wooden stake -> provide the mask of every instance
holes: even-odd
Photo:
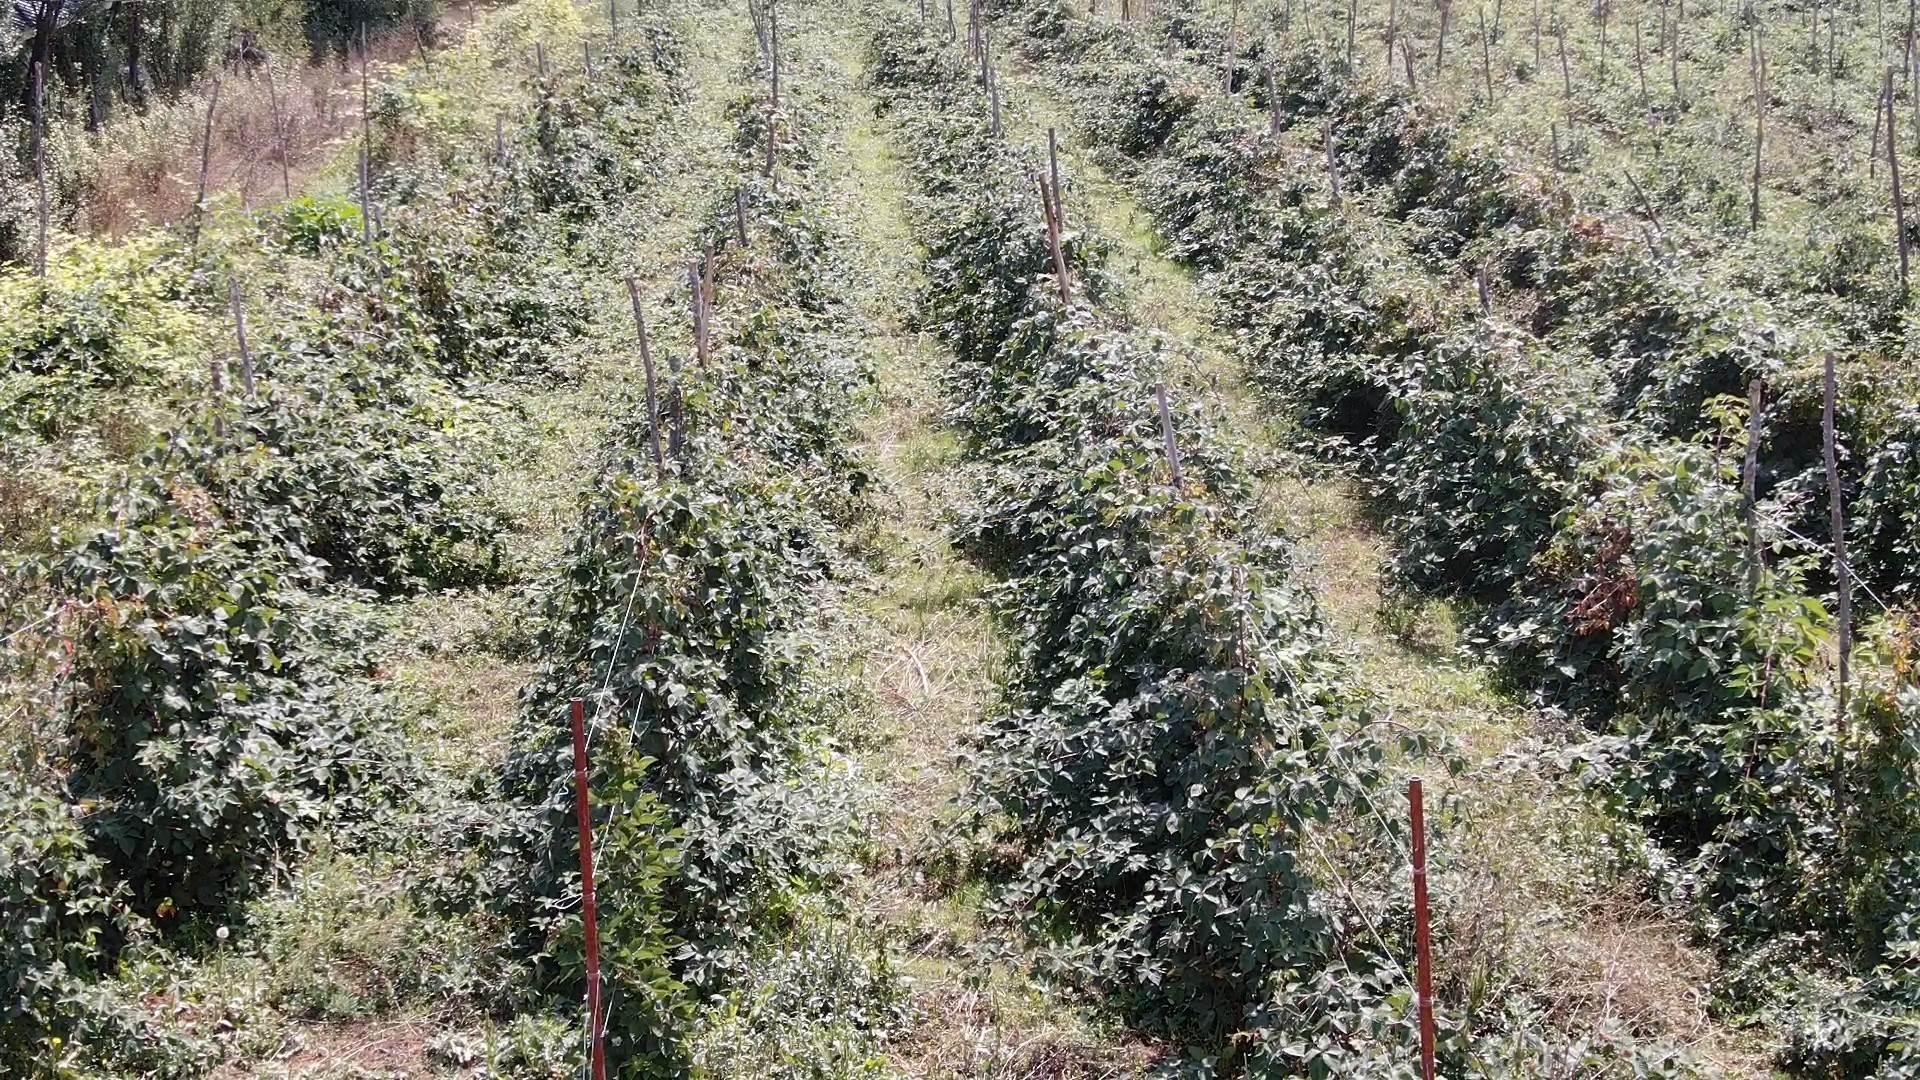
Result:
[[[708,358],[708,340],[705,323],[706,317],[705,299],[701,272],[697,260],[691,260],[688,265],[688,274],[694,333],[695,354],[698,365],[705,368]]]
[[[1269,102],[1269,134],[1276,138],[1281,134],[1281,117],[1278,88],[1274,62],[1270,59],[1265,66],[1265,73]]]
[[[780,61],[777,14],[777,3],[769,1],[768,8],[771,60],[770,93],[772,108],[777,111],[780,103]]]
[[[1397,12],[1398,0],[1389,0],[1388,20],[1385,35],[1385,57],[1389,77],[1392,70],[1392,62],[1394,58],[1397,29]]]
[[[1061,222],[1057,216],[1057,192],[1051,190],[1046,175],[1041,175],[1039,181],[1050,256],[1054,265],[1059,296],[1063,306],[1071,306],[1071,286],[1063,251]]]
[[[240,286],[236,278],[229,278],[230,305],[234,321],[238,348],[240,353],[242,381],[245,395],[250,398],[255,394],[254,367],[249,345]]]
[[[36,56],[32,62],[32,139],[37,198],[37,216],[38,238],[36,256],[36,276],[43,281],[46,277],[50,235],[50,216],[45,148],[46,134],[44,98],[45,92],[44,64]],[[197,205],[204,203],[206,156],[203,149],[201,192]],[[217,76],[213,87],[217,95],[218,83]],[[198,218],[196,213],[196,236]]]
[[[1681,40],[1683,6],[1684,0],[1678,0],[1669,47],[1669,62],[1671,82],[1676,105],[1684,105],[1680,74],[1679,59]]]
[[[1647,88],[1641,26],[1640,21],[1636,13],[1634,24],[1634,36],[1635,64],[1641,102],[1643,108],[1649,107],[1650,101]]]
[[[980,60],[982,71],[982,77],[988,92],[990,109],[990,130],[992,135],[997,138],[1003,134],[997,79],[992,65],[990,49],[990,37],[983,21],[980,31]]]
[[[211,158],[211,142],[221,86],[221,79],[216,75],[211,87],[206,118],[204,125],[193,235],[197,243],[201,222],[205,213],[207,200]],[[42,169],[42,183],[44,187],[44,169]]]
[[[1052,208],[1056,226],[1063,233],[1064,229],[1063,186],[1059,162],[1057,132],[1052,126],[1048,128],[1048,145],[1049,171],[1052,187]]]
[[[1444,54],[1447,31],[1450,24],[1451,0],[1438,0],[1440,20],[1437,39],[1435,72],[1436,76],[1444,70]]]
[[[1850,653],[1851,649],[1851,571],[1846,557],[1844,499],[1837,462],[1837,386],[1834,354],[1828,351],[1824,359],[1823,441],[1826,476],[1830,494],[1830,522],[1837,592],[1836,617],[1836,636],[1838,652],[1837,684],[1836,773],[1841,771],[1847,737]]]
[[[361,147],[358,157],[358,171],[359,191],[363,222],[363,243],[370,245],[373,237],[373,216],[370,192],[370,169],[366,147]]]
[[[1239,0],[1230,0],[1230,20],[1223,61],[1223,91],[1232,95],[1234,88],[1234,73],[1237,62],[1237,24],[1239,5]]]
[[[660,419],[656,383],[656,373],[650,350],[637,279],[629,275],[626,281],[636,326],[636,330],[644,372],[647,415],[651,453],[657,468],[663,467],[664,461],[659,431]]]
[[[544,42],[536,42],[536,67],[539,78],[545,79],[548,73],[548,69]]]
[[[217,436],[224,437],[227,433],[224,417],[224,362],[216,355],[210,359],[210,389],[215,411],[214,430]]]
[[[1609,0],[1598,0],[1595,11],[1598,28],[1598,78],[1604,84],[1606,77],[1607,39],[1609,7]]]
[[[1557,18],[1555,28],[1560,66],[1563,76],[1563,84],[1564,96],[1570,100],[1572,96],[1572,86],[1569,62],[1566,47],[1566,29],[1564,21]]]
[[[1909,246],[1905,222],[1904,206],[1899,167],[1897,145],[1894,130],[1894,102],[1892,86],[1892,68],[1888,67],[1885,74],[1885,92],[1887,115],[1887,150],[1896,228],[1897,247],[1899,259],[1899,287],[1903,304],[1907,296],[1909,284]]]
[[[1183,470],[1165,383],[1157,384],[1156,391],[1158,411],[1161,423],[1165,452],[1170,468],[1171,480],[1176,489],[1183,489],[1184,483]]]
[[[502,115],[496,114],[495,121],[495,138],[496,160],[504,164],[506,157],[506,145],[504,139],[504,123]]]
[[[1881,142],[1881,132],[1883,119],[1891,117],[1892,113],[1888,105],[1889,95],[1887,89],[1883,88],[1876,101],[1875,124],[1869,145],[1869,179],[1877,179],[1877,166]]]
[[[360,70],[360,82],[362,94],[362,111],[360,117],[364,147],[368,147],[370,152],[370,96],[368,66],[368,44],[366,23],[361,23]]]
[[[1415,59],[1411,42],[1403,39],[1402,44],[1402,53],[1407,79],[1409,92],[1414,94],[1418,91]]]
[[[1757,377],[1751,380],[1749,387],[1749,408],[1748,437],[1742,472],[1743,505],[1750,548],[1750,558],[1748,582],[1750,593],[1757,593],[1763,571],[1762,552],[1757,505],[1757,468],[1762,426],[1763,381]]]
[[[1436,1080],[1434,1019],[1432,985],[1431,936],[1428,891],[1427,858],[1423,782],[1416,776],[1409,781],[1417,974],[1417,998],[1419,1018],[1422,1080]]]
[[[1531,28],[1533,52],[1532,70],[1536,75],[1541,66],[1541,39],[1540,30],[1541,22],[1539,4],[1539,0],[1532,0],[1532,9]]]
[[[1490,43],[1487,27],[1484,4],[1476,9],[1480,33],[1480,41],[1483,65],[1483,80],[1487,106],[1490,110],[1494,106],[1493,90],[1491,78]]]
[[[1638,180],[1630,170],[1623,170],[1623,174],[1626,178],[1642,209],[1654,226],[1664,244],[1664,227],[1655,207]]]
[[[737,237],[740,247],[744,249],[749,245],[744,188],[737,186],[734,200]]]
[[[1756,105],[1756,132],[1750,193],[1750,228],[1754,231],[1758,230],[1761,220],[1760,187],[1765,129],[1765,120],[1767,100],[1767,83],[1766,60],[1757,25],[1752,32],[1751,68],[1754,80]]]
[[[264,67],[277,143],[280,172],[283,180],[283,197],[290,200],[291,196],[289,156],[290,149],[282,114],[278,101],[276,84],[271,60]]]
[[[601,1014],[601,980],[594,870],[594,857],[583,700],[575,697],[571,703],[574,772],[582,883],[582,917],[585,936],[588,1026],[593,1080],[606,1080],[604,1033]]]
[[[1325,164],[1330,186],[1332,200],[1337,206],[1341,201],[1341,187],[1336,156],[1332,122],[1330,120],[1323,131],[1323,137],[1325,153]]]

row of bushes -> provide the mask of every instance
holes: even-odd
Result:
[[[1192,402],[1171,410],[1182,471],[1174,481],[1156,410],[1167,359],[1134,329],[1101,266],[1102,241],[1075,227],[1066,246],[1078,296],[1060,300],[1034,177],[1046,166],[992,135],[976,70],[940,30],[905,22],[876,32],[872,75],[921,190],[915,218],[928,255],[921,319],[953,355],[945,386],[967,449],[973,490],[957,519],[962,546],[999,576],[993,606],[1009,644],[1001,695],[970,754],[972,819],[982,842],[975,868],[991,882],[997,912],[1034,942],[1043,974],[1099,996],[1135,1027],[1175,1046],[1162,1070],[1181,1075],[1344,1075],[1394,1071],[1413,1059],[1410,913],[1403,875],[1405,841],[1388,763],[1399,753],[1434,754],[1430,732],[1386,739],[1377,704],[1350,681],[1305,591],[1291,579],[1288,546],[1262,518],[1242,460],[1213,414]],[[1470,1075],[1538,1075],[1550,1061],[1577,1061],[1606,1075],[1685,1075],[1677,1054],[1611,1031],[1574,1037],[1541,1024],[1543,998],[1512,956],[1492,951],[1482,974],[1510,991],[1490,998],[1463,980],[1445,982],[1440,1051],[1446,1068]],[[1442,888],[1442,925],[1453,918],[1454,904]],[[1016,116],[1019,104],[1002,90],[1001,107]]]
[[[513,521],[486,490],[507,449],[485,427],[510,413],[511,384],[568,377],[549,368],[553,348],[585,328],[578,288],[539,269],[557,251],[539,238],[571,208],[538,192],[553,171],[515,158],[486,165],[418,156],[391,159],[374,199],[386,209],[376,229],[350,203],[305,197],[190,237],[151,236],[110,255],[80,244],[63,250],[45,284],[18,272],[0,282],[9,302],[0,355],[8,452],[43,464],[46,482],[19,517],[41,531],[7,534],[5,817],[26,823],[8,849],[0,985],[7,987],[0,1070],[27,1076],[170,1073],[204,1067],[203,1048],[182,1046],[103,984],[128,941],[158,936],[194,949],[245,900],[279,883],[313,838],[402,809],[420,781],[402,701],[389,691],[371,599],[506,580]],[[660,115],[678,72],[658,64],[658,27],[641,36],[609,87],[539,86],[542,97],[597,93],[596,108]],[[241,282],[252,335],[245,370],[230,351],[229,279]],[[638,157],[666,129],[650,122],[619,153]]]
[[[1920,515],[1902,495],[1913,486],[1912,375],[1894,361],[1907,350],[1906,312],[1886,273],[1893,252],[1864,222],[1825,242],[1859,280],[1768,264],[1776,256],[1760,241],[1734,248],[1715,234],[1631,233],[1576,205],[1567,180],[1462,136],[1459,120],[1402,87],[1354,72],[1329,51],[1295,45],[1283,50],[1251,32],[1240,54],[1244,100],[1214,93],[1219,78],[1208,69],[1226,49],[1226,28],[1188,14],[1167,15],[1161,34],[1183,51],[1169,57],[1141,52],[1127,30],[1075,23],[1057,3],[1014,7],[1035,61],[1068,63],[1101,103],[1087,111],[1089,135],[1126,156],[1166,156],[1182,161],[1181,176],[1160,175],[1146,199],[1166,223],[1172,252],[1207,268],[1265,234],[1243,210],[1284,160],[1278,145],[1261,136],[1245,105],[1269,108],[1264,70],[1274,69],[1279,126],[1316,150],[1329,140],[1341,185],[1399,228],[1413,271],[1454,270],[1453,302],[1464,307],[1482,267],[1499,308],[1571,368],[1603,374],[1597,393],[1611,413],[1679,438],[1709,432],[1702,406],[1716,394],[1744,395],[1749,380],[1765,379],[1769,403],[1759,478],[1762,493],[1777,493],[1796,532],[1821,531],[1819,425],[1819,355],[1843,352],[1842,440],[1863,450],[1843,463],[1843,484],[1855,511],[1850,540],[1857,574],[1880,593],[1906,598],[1919,586],[1911,572]],[[1379,426],[1364,396],[1340,399],[1349,411],[1335,433],[1361,440]],[[1294,392],[1311,400],[1326,389],[1312,382]],[[1134,80],[1111,78],[1138,64]]]
[[[1361,465],[1393,538],[1396,577],[1418,591],[1468,597],[1483,606],[1485,641],[1517,690],[1572,708],[1605,735],[1581,750],[1582,769],[1661,844],[1652,859],[1730,960],[1727,998],[1781,1018],[1789,1040],[1782,1060],[1808,1075],[1904,1075],[1914,1067],[1902,1033],[1916,994],[1907,971],[1920,831],[1911,792],[1920,776],[1910,636],[1898,614],[1866,620],[1847,711],[1832,697],[1832,619],[1806,582],[1828,572],[1822,560],[1781,549],[1782,532],[1764,528],[1769,565],[1756,566],[1738,483],[1745,409],[1719,396],[1759,373],[1786,387],[1768,456],[1778,498],[1761,500],[1768,518],[1794,518],[1814,391],[1791,328],[1734,329],[1750,313],[1721,293],[1702,297],[1697,272],[1608,240],[1531,175],[1447,147],[1444,123],[1397,91],[1373,86],[1306,48],[1274,58],[1282,128],[1326,119],[1344,189],[1334,197],[1319,129],[1271,139],[1262,118],[1219,92],[1205,52],[1183,53],[1180,26],[1100,28],[1060,18],[1044,3],[1015,11],[1031,56],[1063,62],[1089,136],[1116,150],[1177,252],[1207,269],[1244,360],[1306,426],[1332,434]],[[1899,391],[1876,384],[1842,412],[1859,496],[1853,535],[1870,583],[1897,597],[1910,583],[1912,446],[1883,419],[1911,414]],[[1436,238],[1518,252],[1498,281],[1531,289],[1543,313],[1533,327],[1482,316],[1429,247]],[[1645,316],[1667,344],[1620,331],[1620,320]],[[1600,341],[1627,341],[1605,369],[1590,362]]]
[[[502,783],[517,818],[495,841],[511,868],[510,922],[523,930],[542,990],[574,1009],[584,988],[578,846],[568,699],[587,701],[610,1059],[620,1076],[684,1075],[692,1068],[733,1076],[803,1060],[809,1076],[857,1075],[869,1067],[877,1042],[900,1021],[902,990],[877,939],[823,917],[847,882],[859,836],[856,791],[842,747],[851,712],[828,649],[839,592],[845,590],[872,480],[852,427],[859,395],[872,376],[850,345],[835,233],[824,215],[831,179],[815,172],[827,93],[788,40],[783,107],[776,113],[762,91],[729,105],[737,133],[734,181],[717,189],[694,237],[711,294],[709,355],[655,348],[658,382],[651,402],[639,381],[608,441],[545,619],[541,670],[527,691]],[[768,122],[773,122],[778,178],[760,172]]]

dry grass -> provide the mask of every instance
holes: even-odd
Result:
[[[212,1074],[212,1080],[242,1080],[247,1077],[275,1080],[327,1080],[372,1077],[426,1077],[446,1074],[434,1068],[427,1052],[434,1025],[424,1020],[400,1019],[335,1023],[296,1022],[290,1026],[286,1050],[278,1060],[245,1066],[229,1065]]]
[[[208,198],[249,206],[272,202],[309,188],[323,174],[340,166],[343,145],[359,132],[362,90],[356,50],[355,61],[287,62],[220,72],[208,166]],[[77,225],[84,233],[119,238],[139,229],[185,220],[195,209],[212,78],[177,100],[108,121],[101,133],[67,132],[56,135],[56,150],[81,162],[77,182],[86,191]],[[370,39],[368,80],[375,89],[399,67],[420,62],[420,42],[410,24]],[[458,42],[477,18],[470,7],[447,10],[435,34],[439,48]]]

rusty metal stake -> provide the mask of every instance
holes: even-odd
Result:
[[[1423,1080],[1435,1080],[1435,1042],[1432,991],[1426,844],[1422,779],[1415,777],[1408,782],[1411,811],[1413,875],[1417,973],[1417,1000],[1420,1029],[1420,1049]]]
[[[601,1023],[601,981],[596,902],[593,869],[593,849],[587,768],[584,701],[575,697],[571,702],[571,710],[577,814],[579,831],[582,883],[582,914],[585,936],[587,976],[587,1005],[592,1072],[593,1080],[607,1080],[603,1033]]]

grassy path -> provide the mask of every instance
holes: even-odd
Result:
[[[951,547],[942,515],[963,478],[957,438],[942,422],[938,354],[932,342],[909,325],[919,257],[908,221],[907,181],[863,85],[864,35],[853,19],[828,17],[803,36],[827,62],[842,109],[828,143],[847,216],[861,343],[874,365],[877,383],[861,429],[880,483],[869,580],[854,600],[855,645],[877,732],[864,761],[878,808],[872,855],[848,915],[892,941],[909,984],[909,1025],[888,1042],[888,1071],[915,1077],[1116,1077],[1144,1073],[1147,1052],[1102,1020],[1052,996],[1025,974],[1027,955],[982,919],[983,891],[963,867],[969,839],[951,831],[965,784],[964,745],[993,696],[999,651],[983,593],[988,578]]]
[[[1208,319],[1209,301],[1192,271],[1164,255],[1148,215],[1088,149],[1073,142],[1063,102],[1041,77],[1008,64],[1005,73],[1025,111],[1009,124],[1012,137],[1044,142],[1049,126],[1059,132],[1070,201],[1113,246],[1108,266],[1118,273],[1137,321],[1165,337],[1187,392],[1210,395],[1260,468],[1263,503],[1280,527],[1295,538],[1300,572],[1359,677],[1394,722],[1443,730],[1466,765],[1459,777],[1445,777],[1440,762],[1408,763],[1408,772],[1427,771],[1430,785],[1460,798],[1438,822],[1451,857],[1435,884],[1439,934],[1436,962],[1444,985],[1449,965],[1471,980],[1490,976],[1501,958],[1519,959],[1518,986],[1555,999],[1556,1024],[1590,1029],[1596,1037],[1616,1029],[1682,1046],[1711,1071],[1737,1076],[1767,1076],[1768,1052],[1756,1035],[1731,1029],[1709,1014],[1706,983],[1715,975],[1710,955],[1692,943],[1683,918],[1645,901],[1637,878],[1597,864],[1610,839],[1602,813],[1581,796],[1556,789],[1533,773],[1529,756],[1573,738],[1562,722],[1499,695],[1462,639],[1461,621],[1447,603],[1394,598],[1381,574],[1387,543],[1366,520],[1354,479],[1329,475],[1287,447],[1288,432],[1264,405]]]

